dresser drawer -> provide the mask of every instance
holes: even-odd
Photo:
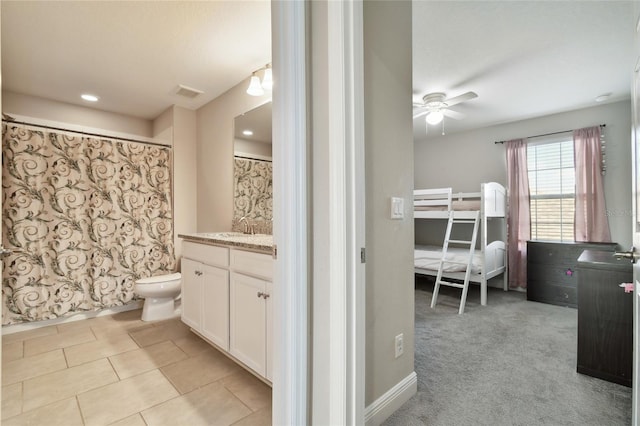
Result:
[[[273,259],[270,254],[258,253],[240,250],[232,249],[230,251],[230,267],[233,271],[263,279],[270,281],[273,279]]]
[[[535,282],[544,282],[561,286],[572,287],[576,287],[577,283],[577,267],[575,266],[556,265],[530,262],[528,265],[527,271],[528,281],[532,283]]]
[[[224,268],[228,268],[229,264],[229,249],[225,247],[215,246],[205,244],[195,243],[187,241],[183,241],[182,249],[183,251],[183,257],[198,261],[208,265],[221,267]]]
[[[577,289],[574,287],[570,287],[546,283],[547,282],[529,282],[527,289],[527,300],[575,308],[577,308]]]
[[[529,262],[541,264],[542,263],[576,265],[578,258],[584,249],[579,246],[560,244],[530,244],[528,249],[527,256]]]

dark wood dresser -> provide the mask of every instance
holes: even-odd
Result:
[[[633,293],[626,293],[620,284],[633,282],[632,273],[632,266],[629,260],[619,260],[614,258],[610,252],[586,250],[578,259],[578,337],[577,372],[631,387],[633,342]]]
[[[578,279],[577,268],[578,258],[584,250],[596,250],[613,252],[618,245],[614,243],[571,243],[528,241],[527,246],[527,300],[576,308],[578,303],[577,296],[577,285]]]

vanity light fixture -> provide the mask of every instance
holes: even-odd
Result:
[[[253,96],[260,96],[264,95],[264,90],[261,85],[260,82],[259,78],[256,74],[256,72],[254,72],[251,77],[250,82],[250,84],[246,92],[250,95]]]
[[[97,102],[99,99],[99,97],[91,94],[82,94],[81,97],[83,100],[91,102]]]
[[[243,129],[242,134],[246,136],[251,136],[253,135],[253,131],[249,130],[244,130]]]
[[[265,94],[265,90],[270,91],[273,86],[273,77],[272,73],[271,64],[267,64],[265,67],[253,72],[251,77],[249,86],[246,93],[252,96],[261,96]],[[261,82],[257,74],[257,73],[263,69],[264,69],[263,77]]]
[[[264,73],[262,81],[262,87],[263,89],[268,91],[272,90],[273,84],[272,70],[270,64],[267,64]]]

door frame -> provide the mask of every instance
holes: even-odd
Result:
[[[311,424],[313,418],[329,419],[333,424],[364,424],[365,362],[365,266],[361,259],[361,250],[364,246],[365,227],[363,206],[365,189],[364,170],[363,1],[323,2],[326,9],[320,16],[313,15],[311,2],[274,0],[272,6],[273,71],[276,88],[273,93],[274,235],[277,254],[275,266],[273,310],[274,344],[279,353],[274,359],[273,384],[273,424]],[[313,183],[323,179],[330,188],[327,206],[328,221],[315,221]],[[311,57],[311,19],[326,28],[326,57]],[[313,75],[327,77],[327,92],[310,97]],[[312,141],[326,143],[330,155],[318,161],[312,154]],[[328,274],[313,267],[313,260],[322,257],[331,260],[329,280],[321,280]],[[313,129],[312,110],[329,110],[328,118]],[[313,378],[312,371],[319,365],[330,367],[328,378]],[[311,343],[311,334],[315,342],[314,326],[323,329],[324,342],[330,347]],[[315,236],[328,236],[329,245],[317,245]],[[318,126],[332,137],[316,140]],[[329,303],[311,306],[312,299],[324,298]],[[286,90],[277,90],[278,82],[286,82]],[[319,318],[330,318],[328,325],[319,324]]]

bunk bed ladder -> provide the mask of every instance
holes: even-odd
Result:
[[[456,211],[450,211],[445,236],[442,252],[442,256],[440,261],[435,283],[431,304],[431,308],[434,308],[437,302],[438,293],[441,285],[445,285],[462,289],[459,311],[458,313],[462,315],[465,306],[476,243],[480,213],[479,211],[475,212],[475,217],[470,218],[466,216],[462,218],[456,217]],[[466,266],[463,284],[442,280],[444,264],[450,263],[462,264]],[[446,259],[449,246],[450,243],[459,246],[469,247],[469,256],[467,262],[454,262]],[[454,240],[450,239],[452,229],[454,224],[473,224],[473,230],[470,240]]]

